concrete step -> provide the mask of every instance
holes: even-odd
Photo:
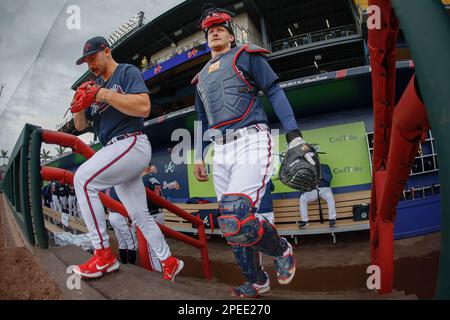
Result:
[[[144,300],[194,300],[239,299],[228,294],[229,285],[213,281],[208,281],[178,275],[175,282],[164,281],[160,273],[147,271],[134,265],[121,265],[117,272],[94,280],[81,280],[80,289],[67,289],[67,279],[72,275],[65,273],[68,266],[85,262],[91,255],[75,246],[53,247],[48,250],[32,249],[37,260],[47,271],[50,277],[60,288],[65,299],[102,299],[125,300],[129,299]],[[407,295],[402,291],[396,291],[386,295],[380,295],[373,291],[364,290],[341,292],[293,292],[287,285],[286,290],[280,289],[273,289],[267,294],[263,295],[260,299],[275,300],[280,300],[284,299],[291,300],[307,299],[312,300],[351,300],[355,299],[362,300],[407,300],[418,299],[413,295]]]
[[[66,247],[53,247],[47,250],[34,249],[34,254],[39,262],[47,271],[51,279],[56,282],[61,289],[66,299],[109,299],[118,300],[135,299],[156,300],[160,299],[169,300],[180,300],[227,299],[232,298],[225,292],[207,284],[203,284],[198,281],[187,278],[177,277],[175,282],[166,281],[162,278],[161,273],[151,272],[131,264],[121,264],[120,269],[113,274],[107,275],[99,279],[85,280],[81,280],[81,289],[68,289],[66,283],[71,274],[66,274],[67,266],[84,263],[91,255],[77,247],[71,246]],[[89,295],[84,297],[84,293]]]

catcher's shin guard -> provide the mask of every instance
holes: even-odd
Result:
[[[220,215],[218,219],[219,225],[222,232],[227,241],[230,245],[247,246],[252,246],[260,240],[264,231],[261,225],[261,223],[255,215],[256,209],[250,197],[244,194],[226,194],[222,196],[219,206]]]
[[[265,275],[262,267],[260,261],[259,252],[252,247],[248,246],[232,246],[234,254],[244,276],[246,282],[257,283],[265,280]]]
[[[276,257],[282,255],[287,250],[288,246],[287,241],[280,237],[275,227],[271,224],[265,221],[262,222],[262,227],[264,231],[260,241],[255,244],[254,248],[268,255]]]

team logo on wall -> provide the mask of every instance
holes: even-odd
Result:
[[[193,49],[192,50],[188,52],[188,59],[192,59],[191,58],[196,56],[198,52],[195,48]]]
[[[165,181],[163,183],[163,189],[175,190],[179,190],[180,189],[180,185],[179,185],[178,181],[174,180],[176,181],[169,182],[169,183]]]
[[[161,72],[162,68],[161,65],[159,65],[154,69],[154,73],[155,75]]]
[[[170,163],[166,165],[164,165],[165,173],[173,173],[175,170],[175,166],[171,160]]]

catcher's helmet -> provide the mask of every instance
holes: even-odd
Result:
[[[221,26],[225,28],[234,36],[235,36],[233,23],[231,19],[232,13],[226,9],[216,8],[213,4],[208,3],[203,6],[202,11],[202,15],[198,23],[199,28],[201,28],[204,32],[207,40],[208,34],[208,29],[214,26]],[[230,46],[235,47],[235,39]]]

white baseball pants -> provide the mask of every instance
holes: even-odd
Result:
[[[255,215],[260,221],[267,220],[270,224],[275,225],[274,218],[274,213],[273,211],[271,212],[262,213],[256,212]]]
[[[158,272],[162,272],[162,267],[161,263],[156,254],[150,245],[148,247],[149,260],[153,269],[154,270]],[[157,213],[159,214],[154,214],[153,216],[156,222],[161,223],[159,224],[164,224],[165,221],[163,213]]]
[[[220,144],[214,143],[213,171],[213,176],[215,191],[219,202],[224,194],[235,193],[239,193],[247,195],[252,199],[254,206],[258,207],[263,196],[268,182],[272,176],[273,168],[273,159],[274,141],[269,131],[261,131],[257,133],[248,134],[245,128],[239,130],[242,136],[234,141],[224,144]]]
[[[69,214],[72,216],[74,216],[77,210],[76,203],[76,197],[73,195],[69,195],[68,198],[68,206]]]
[[[308,202],[318,201],[318,194],[317,190],[313,190],[302,194],[299,201],[300,210],[302,221],[307,222],[308,220]],[[334,197],[331,188],[327,187],[319,188],[319,196],[327,202],[328,210],[328,216],[329,220],[336,219],[336,213]]]
[[[128,219],[116,212],[109,212],[109,221],[115,232],[119,245],[119,249],[137,250],[137,240],[135,230],[135,226],[129,226],[127,220]]]
[[[109,248],[109,239],[106,230],[106,222],[104,209],[97,192],[114,186],[118,196],[134,223],[139,227],[147,241],[160,260],[165,260],[171,255],[170,250],[161,231],[148,211],[145,190],[140,174],[149,163],[151,158],[151,147],[146,135],[131,136],[122,140],[113,139],[113,143],[104,147],[79,167],[75,174],[74,182],[76,194],[82,215],[90,233],[94,249]]]
[[[58,196],[54,195],[52,195],[52,209],[55,211],[62,212],[62,206]]]
[[[68,208],[68,200],[67,196],[60,196],[60,200],[62,208],[62,209],[67,210]]]

